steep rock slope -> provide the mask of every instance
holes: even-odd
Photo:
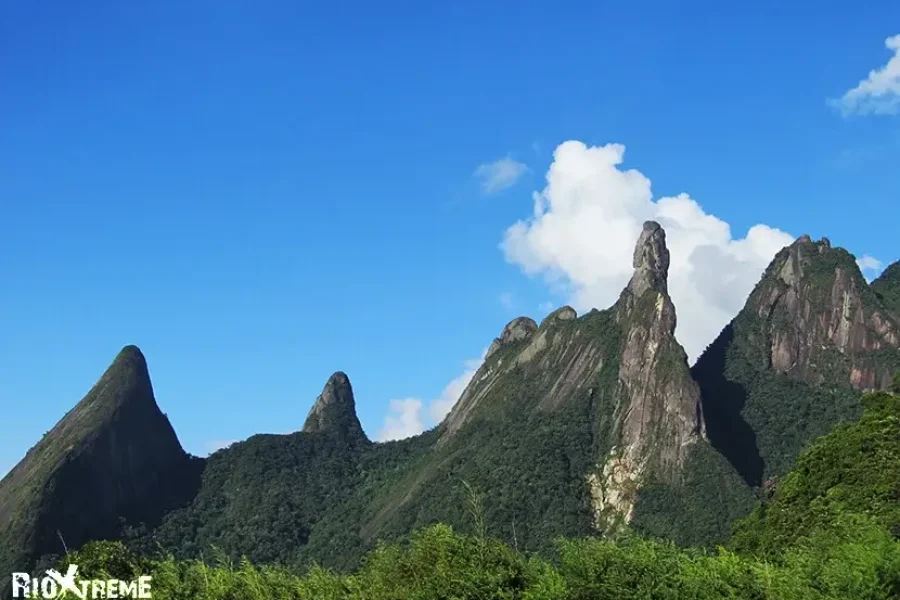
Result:
[[[183,450],[169,421],[157,406],[144,357],[138,348],[130,346],[124,348],[90,392],[40,440],[0,483],[0,573],[32,568],[43,555],[62,555],[66,547],[75,548],[88,540],[118,537],[124,526],[155,525],[164,512],[187,502],[196,490],[203,461],[189,456]]]
[[[866,283],[852,255],[840,248],[832,248],[827,239],[814,242],[804,235],[776,255],[739,314],[702,355],[692,370],[701,387],[708,434],[713,445],[729,458],[750,485],[759,487],[767,478],[785,473],[800,452],[812,439],[830,431],[838,423],[859,417],[858,389],[885,389],[900,366],[900,324],[881,296]]]

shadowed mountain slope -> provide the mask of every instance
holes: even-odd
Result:
[[[121,351],[107,370],[86,396],[36,444],[0,483],[0,573],[32,568],[41,557],[64,554],[66,547],[76,548],[88,540],[118,537],[126,526],[156,525],[164,513],[188,501],[196,492],[203,461],[189,456],[183,450],[169,421],[156,404],[145,360],[138,347],[128,346]]]

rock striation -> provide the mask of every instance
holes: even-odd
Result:
[[[647,478],[668,483],[677,483],[687,456],[693,446],[703,435],[699,388],[690,376],[686,355],[674,336],[676,321],[675,309],[667,291],[669,256],[663,228],[657,222],[649,221],[644,224],[634,252],[632,277],[614,308],[623,339],[618,366],[619,399],[616,412],[619,437],[597,472],[589,477],[595,508],[598,518],[610,509],[630,522],[639,489]]]
[[[892,312],[871,289],[863,277],[852,255],[840,248],[832,248],[826,238],[815,243],[807,236],[803,236],[778,254],[748,301],[748,308],[766,324],[766,332],[769,337],[769,358],[772,369],[795,379],[816,384],[835,378],[860,389],[883,389],[889,386],[893,375],[892,365],[876,358],[878,352],[900,348],[900,326]]]
[[[607,529],[611,521],[630,521],[640,488],[649,481],[677,483],[687,454],[703,434],[699,390],[691,379],[685,353],[674,337],[675,310],[667,291],[669,256],[663,228],[655,222],[644,223],[634,250],[633,275],[615,306],[603,311],[593,310],[580,317],[572,307],[564,306],[551,313],[539,325],[525,316],[511,321],[490,348],[486,358],[440,428],[438,447],[448,446],[457,432],[477,421],[538,412],[559,412],[584,397],[593,405],[593,418],[598,424],[599,453],[591,458],[592,467],[584,473],[596,528]]]

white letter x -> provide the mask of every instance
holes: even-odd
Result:
[[[65,576],[63,577],[59,572],[54,569],[47,570],[47,575],[58,583],[60,587],[60,591],[59,596],[63,596],[70,591],[79,598],[84,599],[85,593],[75,585],[75,577],[78,567],[75,565],[69,565]]]

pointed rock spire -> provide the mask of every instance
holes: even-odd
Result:
[[[667,279],[670,257],[666,244],[665,232],[658,222],[652,221],[646,221],[643,225],[642,231],[636,244],[633,256],[634,273],[628,285],[628,289],[634,296],[639,297],[650,288],[663,293],[667,293]]]
[[[305,432],[332,431],[347,435],[363,435],[361,425],[356,414],[354,394],[348,377],[345,373],[338,371],[329,378],[322,392],[318,397],[308,415],[302,430]]]

